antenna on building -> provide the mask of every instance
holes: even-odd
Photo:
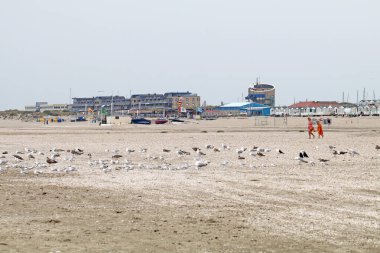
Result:
[[[373,100],[375,101],[376,100],[375,91],[374,89],[373,91]]]
[[[345,93],[343,91],[342,98],[342,102],[345,102]]]
[[[365,89],[364,87],[363,94],[363,102],[365,99]]]
[[[349,91],[347,95],[347,100],[346,100],[348,104],[349,100]]]
[[[359,103],[359,91],[357,89],[357,106]]]
[[[69,92],[69,104],[71,104],[72,98],[72,91],[70,87]]]

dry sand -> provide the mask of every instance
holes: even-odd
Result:
[[[375,149],[376,144],[380,146],[380,118],[333,119],[333,125],[325,131],[325,139],[308,140],[306,131],[306,119],[290,118],[285,126],[282,118],[268,120],[267,125],[257,126],[255,119],[222,119],[214,121],[194,121],[181,125],[122,126],[102,127],[89,123],[68,123],[44,125],[37,123],[24,123],[17,121],[0,121],[0,151],[8,151],[10,155],[4,155],[9,162],[13,164],[12,154],[27,147],[34,148],[48,154],[51,148],[73,149],[77,147],[85,149],[85,154],[76,158],[73,163],[79,170],[71,173],[52,172],[50,168],[43,169],[43,174],[20,174],[19,169],[5,168],[0,175],[0,252],[262,252],[380,252],[380,150]],[[143,168],[113,170],[106,174],[96,167],[91,168],[88,164],[87,154],[91,152],[93,159],[110,159],[112,154],[106,153],[105,149],[120,149],[121,161],[128,160],[150,166],[164,162],[148,159],[147,156],[163,156],[171,170],[163,170]],[[273,149],[264,157],[256,158],[244,153],[245,160],[238,160],[235,148],[255,146]],[[193,166],[196,155],[190,147],[202,147],[210,164],[198,170]],[[355,148],[361,155],[353,157],[349,155],[334,156],[327,145],[334,145],[340,150]],[[316,164],[300,164],[294,159],[300,150],[305,150]],[[231,146],[231,150],[218,153],[204,149],[207,143],[220,147],[222,143]],[[190,156],[179,157],[174,154],[175,147],[191,152]],[[66,154],[58,159],[57,169],[66,166],[70,163],[62,159]],[[319,164],[318,158],[329,159],[328,165]],[[190,164],[188,169],[175,170],[179,165]],[[136,149],[136,153],[126,154],[126,147]],[[275,152],[276,147],[282,149],[286,154],[280,155]],[[35,162],[27,159],[20,164],[31,165]],[[36,155],[38,161],[44,162],[46,156]],[[147,147],[147,153],[138,152],[141,147]],[[162,153],[163,148],[171,149],[171,153]],[[225,160],[231,161],[227,166],[220,165]]]

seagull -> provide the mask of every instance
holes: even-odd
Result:
[[[229,163],[229,161],[224,161],[220,164],[223,166],[227,166]]]
[[[331,145],[329,145],[329,149],[334,150],[332,149],[336,149],[336,147]]]
[[[257,148],[259,147],[255,146],[249,151],[254,152],[255,152],[259,149]]]
[[[223,144],[221,145],[223,150],[227,150],[225,149],[230,150],[230,147],[225,144]]]
[[[281,150],[280,149],[276,149],[276,150],[279,154],[283,154],[285,153]]]
[[[246,151],[247,149],[248,148],[241,147],[240,149],[236,149],[236,153],[239,155]]]
[[[130,154],[131,153],[135,152],[135,150],[127,148],[126,151],[126,152]]]
[[[196,152],[200,158],[200,156],[205,156],[206,154],[201,151],[200,150],[199,148]]]
[[[193,147],[192,149],[196,152],[201,149],[197,147]]]
[[[349,153],[346,151],[338,151],[334,150],[333,153],[333,155],[343,155]]]
[[[214,148],[213,151],[216,152],[221,152],[221,150],[217,148]]]
[[[21,156],[17,155],[12,155],[18,160],[24,160]]]
[[[49,164],[53,164],[58,162],[57,161],[48,157],[47,158],[46,162]]]
[[[322,163],[325,163],[330,161],[331,160],[321,158],[317,159]]]
[[[265,156],[262,152],[257,152],[257,155],[262,157]]]
[[[52,159],[56,159],[54,158],[60,157],[60,154],[56,153],[53,153],[50,157]]]
[[[30,159],[35,159],[35,157],[30,153],[26,156]]]
[[[180,150],[176,150],[177,155],[181,156],[186,155],[190,155],[190,153],[179,149]]]
[[[301,153],[299,153],[299,156],[294,159],[297,160],[301,163],[301,162],[306,163],[308,163],[308,161],[304,160],[303,154]]]
[[[142,153],[146,153],[147,152],[147,148],[141,148],[140,151]]]
[[[351,156],[360,155],[356,150],[350,149],[349,148],[349,153]]]
[[[197,160],[195,163],[195,167],[198,169],[202,167],[204,167],[208,165],[210,163],[206,160]]]
[[[76,150],[71,150],[71,153],[75,155],[82,155],[84,153],[83,150],[79,149],[74,149]]]
[[[214,146],[210,144],[206,144],[208,145],[205,145],[206,149],[214,149]]]

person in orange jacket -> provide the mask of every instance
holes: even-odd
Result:
[[[318,138],[324,137],[322,122],[322,120],[319,120],[317,123]]]
[[[308,117],[308,130],[309,138],[310,140],[312,135],[314,139],[315,137],[315,136],[313,132],[314,132],[314,128],[313,123],[310,117]]]

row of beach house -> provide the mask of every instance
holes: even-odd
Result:
[[[348,103],[347,102],[341,103],[333,101],[308,101],[296,103],[292,105],[288,106],[280,106],[271,108],[271,116],[293,116],[297,117],[314,116],[346,116],[350,117],[359,116],[380,116],[380,100],[361,100],[358,104]]]

